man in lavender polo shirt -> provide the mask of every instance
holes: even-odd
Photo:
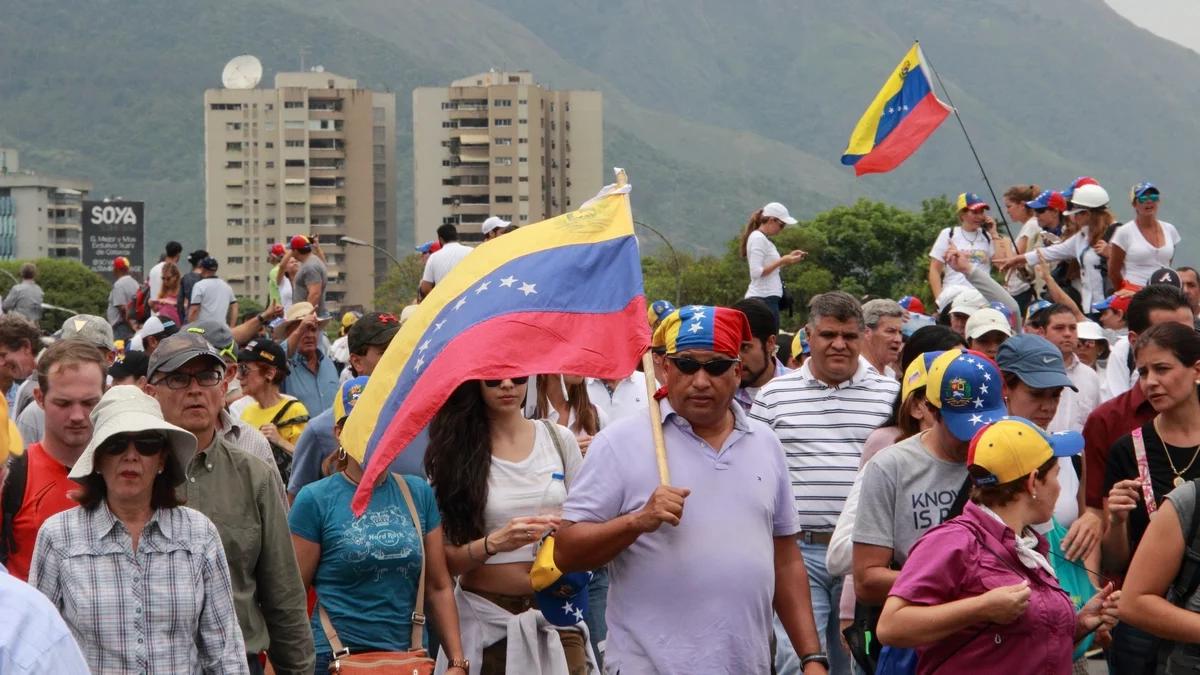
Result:
[[[750,419],[733,400],[742,373],[737,356],[751,334],[744,314],[728,308],[688,306],[666,317],[655,332],[654,345],[665,349],[666,397],[659,402],[672,486],[660,486],[651,431],[644,419],[626,417],[597,434],[567,497],[556,544],[556,564],[565,571],[586,570],[609,564],[611,581],[607,612],[608,633],[605,660],[608,672],[621,674],[768,673],[772,665],[769,650],[773,611],[778,614],[809,675],[827,673],[812,614],[806,570],[794,537],[799,530],[788,472],[777,436],[764,424]]]

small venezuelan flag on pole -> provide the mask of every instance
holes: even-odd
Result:
[[[933,91],[928,68],[918,43],[915,43],[892,73],[858,122],[851,135],[848,146],[841,159],[843,164],[854,166],[856,175],[887,172],[899,166],[931,135],[954,109],[938,99]]]

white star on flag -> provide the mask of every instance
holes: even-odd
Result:
[[[459,310],[462,306],[466,304],[466,300],[465,298],[461,298],[455,303],[454,308],[455,311]]]
[[[986,384],[980,386],[980,390],[982,394],[987,394],[988,392],[988,388]]]
[[[983,406],[983,402],[981,398],[976,398],[973,402],[975,406],[975,408],[982,408]]]
[[[508,277],[501,279],[501,287],[510,287],[518,280],[510,275]]]
[[[977,414],[972,414],[970,417],[970,421],[973,425],[982,424],[982,419],[981,415]]]
[[[490,282],[484,282],[475,290],[476,294],[479,294],[489,289]]]
[[[416,362],[414,366],[414,371],[419,371],[423,366],[425,361],[423,356],[420,356]]]
[[[974,358],[968,357],[965,361],[969,364],[975,364],[976,362]]]
[[[537,292],[535,289],[536,284],[523,283],[518,290],[524,293],[526,297],[531,294],[536,294]]]
[[[689,332],[694,333],[702,332],[703,328],[700,324],[692,324],[689,329]]]
[[[437,322],[434,326],[435,332],[439,331],[443,326],[445,324],[446,320],[441,320],[443,321]]]
[[[565,601],[563,607],[563,611],[567,613],[571,613],[575,611],[575,607],[573,605],[570,601]]]
[[[984,370],[984,366],[981,364],[976,364],[977,369],[982,370],[980,371]]]
[[[573,613],[577,621],[582,621],[583,619],[583,613],[580,609],[576,609]]]
[[[991,378],[990,373],[985,372],[984,377],[985,381],[989,381],[993,378]],[[984,391],[985,391],[986,394],[986,388]]]
[[[421,352],[426,351],[430,346],[431,345],[431,341],[430,340],[426,340],[419,348],[420,353]]]

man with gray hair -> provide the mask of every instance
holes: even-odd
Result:
[[[893,379],[900,379],[896,367],[903,347],[902,326],[906,316],[905,310],[895,301],[888,299],[875,299],[867,302],[862,306],[862,311],[865,328],[864,358],[874,367],[877,372]]]
[[[861,355],[865,327],[863,311],[857,300],[845,292],[833,291],[813,297],[806,329],[812,355],[801,368],[766,383],[760,390],[749,416],[771,425],[784,447],[802,532],[796,537],[805,561],[810,585],[813,611],[821,641],[830,658],[830,674],[849,674],[850,658],[841,647],[838,606],[843,578],[830,575],[826,569],[827,550],[836,522],[859,468],[863,444],[869,434],[889,418],[899,390],[899,382],[876,371]],[[801,672],[785,633],[776,622],[777,653],[776,670],[782,675]]]

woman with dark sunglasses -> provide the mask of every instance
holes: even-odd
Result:
[[[184,468],[197,449],[194,435],[164,421],[158,402],[132,385],[111,388],[90,413],[95,435],[68,475],[82,486],[74,496],[81,505],[49,518],[38,533],[29,580],[59,609],[94,672],[248,673],[246,649],[234,609],[229,569],[219,535],[213,523],[198,511],[182,506],[175,488],[186,479]]]
[[[550,422],[527,420],[523,413],[529,377],[515,378],[472,381],[460,385],[431,421],[425,464],[442,516],[447,561],[451,574],[460,577],[460,588],[456,590],[464,647],[468,660],[482,664],[480,672],[489,675],[506,673],[507,632],[484,617],[500,615],[510,624],[529,612],[537,612],[530,575],[536,544],[546,532],[559,526],[561,503],[542,503],[555,476],[564,477],[568,491],[583,459],[572,431]],[[587,648],[583,634],[572,627],[559,630],[561,646],[570,672],[584,672]]]
[[[1150,276],[1159,269],[1171,267],[1175,250],[1182,238],[1175,226],[1157,218],[1161,192],[1152,184],[1144,181],[1131,189],[1131,203],[1135,211],[1134,219],[1118,227],[1112,235],[1108,259],[1108,273],[1114,288],[1135,291],[1146,285]]]

